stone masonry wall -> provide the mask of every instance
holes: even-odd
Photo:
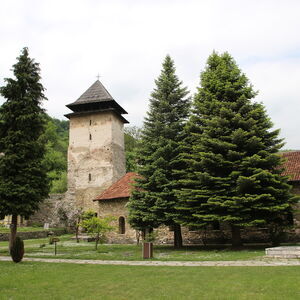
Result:
[[[128,222],[128,211],[126,207],[128,199],[115,199],[113,200],[106,200],[98,201],[98,213],[100,217],[107,216],[113,216],[117,219],[114,222],[115,230],[108,234],[108,243],[135,243],[137,238],[137,232],[131,228]],[[183,243],[187,245],[190,244],[225,244],[231,242],[231,231],[227,228],[223,226],[222,230],[209,230],[189,231],[188,227],[183,227],[182,230]],[[242,240],[246,243],[266,243],[270,242],[269,233],[267,228],[263,228],[259,229],[255,228],[248,228],[241,231]],[[172,229],[166,226],[162,226],[155,230],[157,233],[157,239],[156,243],[161,244],[172,244],[174,236]],[[287,232],[286,236],[283,242],[300,242],[300,232],[296,225],[296,228]],[[122,215],[125,219],[125,234],[118,233],[119,219]],[[293,215],[298,219],[294,221],[299,224],[300,219],[300,215]],[[298,204],[298,212],[300,212],[300,204]]]
[[[107,235],[109,243],[132,243],[136,242],[136,230],[130,227],[128,220],[128,211],[126,207],[128,200],[126,199],[115,199],[111,200],[106,200],[98,201],[98,213],[99,217],[112,216],[116,218],[112,223],[113,226],[115,226],[115,230],[111,232]],[[125,220],[125,233],[123,234],[119,233],[119,218],[124,216]]]
[[[65,196],[65,194],[50,194],[49,198],[40,204],[39,210],[33,215],[29,218],[27,225],[29,226],[36,225],[42,226],[46,223],[48,223],[51,225],[49,226],[58,225],[60,224],[53,224],[54,220],[53,218],[54,214],[54,209],[57,202],[63,200]]]
[[[68,193],[74,196],[77,204],[85,210],[90,209],[97,209],[97,205],[92,200],[103,191],[125,174],[125,164],[124,143],[123,124],[121,120],[112,112],[100,113],[94,113],[87,115],[73,116],[70,120],[70,131],[68,155]]]

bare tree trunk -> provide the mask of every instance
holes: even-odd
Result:
[[[139,230],[136,230],[136,242],[138,246],[140,242],[141,232]]]
[[[99,238],[100,240],[99,234],[97,234],[95,244],[95,250],[97,250],[98,246]]]
[[[79,221],[78,221],[75,226],[75,232],[76,238],[76,242],[79,243],[79,229],[80,225]]]
[[[232,245],[234,248],[238,248],[242,246],[243,245],[241,237],[240,227],[232,225],[231,227],[232,235]]]
[[[177,248],[181,248],[183,246],[182,239],[181,227],[180,224],[174,224],[174,247]]]
[[[17,217],[19,217],[15,214],[12,215],[12,220],[10,226],[10,231],[9,244],[9,248],[10,250],[16,238],[17,230]]]

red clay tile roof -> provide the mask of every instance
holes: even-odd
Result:
[[[94,201],[122,198],[128,198],[131,194],[132,184],[135,178],[139,177],[138,173],[130,172],[125,174],[125,175],[95,198]],[[300,181],[300,151],[292,151],[290,152],[285,152],[281,153],[285,160],[283,166],[285,170],[282,175],[290,177],[289,181]]]
[[[285,159],[283,166],[285,170],[283,173],[283,175],[288,176],[290,177],[289,181],[300,181],[300,151],[292,151],[290,152],[283,152],[282,155]]]
[[[135,178],[139,176],[138,174],[133,172],[128,172],[130,173],[127,173],[116,182],[113,184],[107,189],[95,198],[94,201],[122,198],[126,198],[130,197],[131,194],[132,184],[133,183]]]

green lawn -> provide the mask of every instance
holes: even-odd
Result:
[[[96,252],[94,248],[94,243],[80,242],[79,244],[72,240],[70,235],[60,236],[60,241],[57,245],[58,255],[54,257],[54,245],[49,245],[48,239],[43,239],[25,240],[25,257],[56,258],[83,259],[119,260],[142,260],[142,250],[141,246],[133,245],[126,245],[110,244],[100,245]],[[264,256],[264,247],[258,248],[253,247],[238,251],[231,250],[230,248],[222,247],[215,248],[188,246],[178,250],[174,249],[172,246],[158,245],[154,245],[154,260],[175,261],[209,261],[240,260],[259,259]],[[0,242],[0,255],[8,255],[8,242]]]
[[[128,266],[53,264],[26,262],[16,264],[9,262],[0,262],[0,299],[114,299],[300,299],[300,267],[162,267]]]
[[[42,227],[18,227],[18,232],[29,232],[44,231],[44,228]],[[10,229],[5,227],[0,226],[0,233],[9,233],[10,231]],[[49,228],[49,231],[54,231],[59,230],[64,228]]]

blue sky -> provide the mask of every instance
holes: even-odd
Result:
[[[159,74],[162,61],[166,54],[170,54],[175,61],[179,77],[190,90],[193,95],[199,82],[199,75],[204,66],[207,58],[213,50],[220,52],[227,51],[233,56],[259,93],[256,100],[264,103],[276,129],[281,127],[281,135],[285,138],[286,144],[285,148],[300,149],[300,140],[298,132],[300,125],[299,111],[300,81],[300,39],[299,35],[300,21],[300,1],[262,0],[193,1],[189,0],[182,1],[84,0],[42,0],[11,0],[1,2],[0,21],[0,39],[1,45],[0,68],[0,85],[3,85],[3,78],[12,76],[10,69],[23,46],[28,46],[31,55],[41,66],[43,82],[48,100],[45,107],[50,115],[61,119],[68,110],[65,105],[77,99],[96,79],[96,75],[100,72],[100,79],[114,97],[130,114],[125,117],[134,125],[141,125],[146,112],[150,93],[154,86],[154,80]]]

